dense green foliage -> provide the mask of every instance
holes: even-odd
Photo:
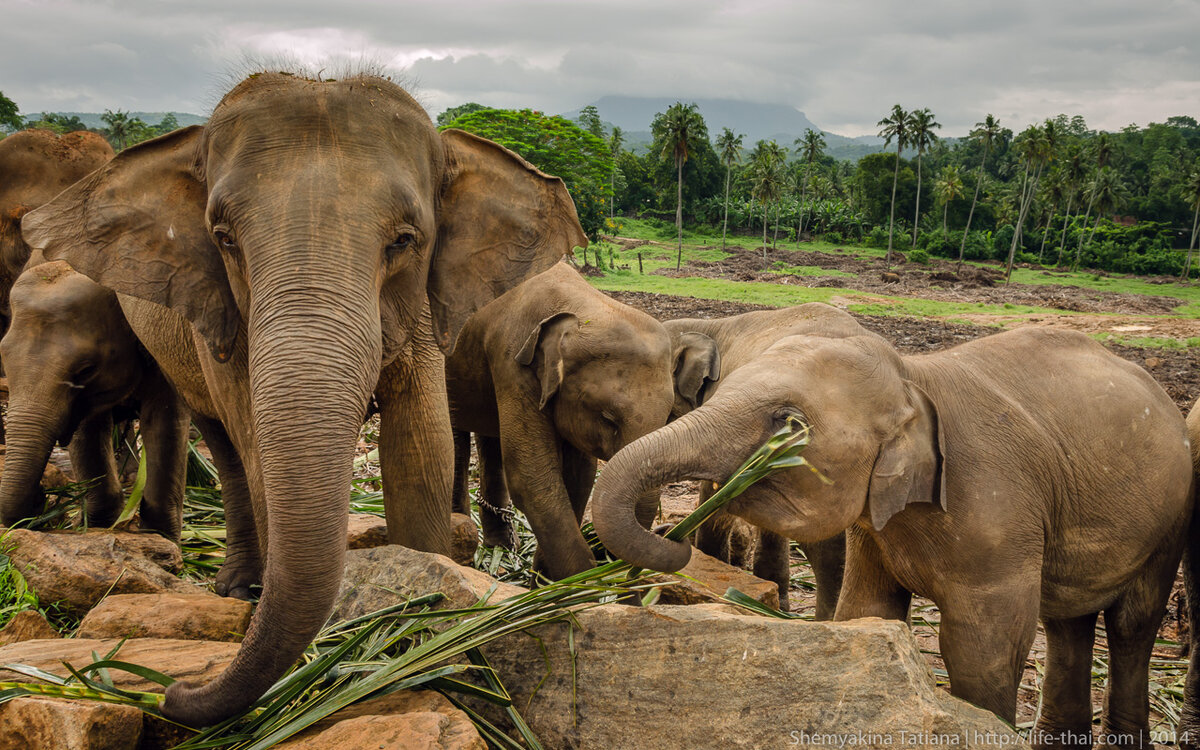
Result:
[[[19,110],[16,103],[0,92],[0,131],[9,131],[19,129],[23,126],[23,121],[19,114]]]
[[[449,122],[447,126],[464,130],[494,141],[512,150],[540,169],[563,179],[575,203],[581,224],[589,237],[596,239],[603,229],[608,213],[614,163],[608,142],[565,119],[530,110],[507,110],[483,108],[466,113]]]

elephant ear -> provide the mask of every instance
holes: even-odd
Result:
[[[676,338],[673,354],[673,377],[677,396],[694,409],[702,404],[707,386],[721,377],[721,361],[716,342],[707,335],[695,332],[684,332]]]
[[[520,365],[532,368],[536,375],[540,384],[540,396],[539,409],[543,408],[558,390],[564,378],[564,364],[563,347],[565,338],[579,328],[580,322],[576,314],[563,312],[558,313],[543,320],[532,331],[515,359]]]
[[[65,260],[77,271],[115,292],[143,299],[175,310],[190,321],[210,345],[214,358],[225,362],[231,355],[241,320],[219,251],[210,238],[206,226],[207,187],[197,174],[201,159],[202,126],[191,126],[132,147],[23,218],[22,231],[27,243],[50,260]]]
[[[452,352],[462,326],[474,311],[534,274],[547,270],[577,246],[585,247],[588,243],[563,180],[543,173],[512,152],[491,141],[457,130],[446,130],[441,135],[447,156],[446,173],[440,193],[437,243],[429,275],[428,292],[436,339],[445,353]]]
[[[944,445],[936,407],[921,388],[914,383],[906,380],[905,389],[907,394],[906,417],[895,434],[883,444],[873,466],[868,493],[868,500],[872,524],[877,531],[882,529],[890,518],[911,503],[925,502],[938,504],[944,510],[946,506],[944,472]]]

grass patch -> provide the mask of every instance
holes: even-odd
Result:
[[[1160,337],[1130,337],[1107,333],[1089,334],[1097,340],[1103,342],[1109,342],[1131,347],[1154,349],[1187,349],[1200,347],[1200,337],[1191,337],[1185,340]]]

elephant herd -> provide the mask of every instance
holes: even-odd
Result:
[[[561,258],[586,242],[565,186],[496,144],[459,131],[438,132],[412,97],[388,80],[366,76],[323,82],[277,72],[252,75],[224,96],[207,124],[176,131],[116,155],[96,136],[25,131],[0,140],[0,293],[7,331],[0,346],[10,390],[5,471],[0,479],[0,521],[9,525],[42,510],[37,481],[55,441],[67,445],[80,478],[100,478],[86,493],[89,524],[110,524],[123,503],[110,438],[113,420],[136,403],[148,467],[140,525],[178,541],[189,422],[200,428],[220,473],[228,527],[228,555],[217,581],[218,594],[245,597],[261,582],[262,595],[245,639],[229,669],[207,685],[176,683],[168,689],[163,713],[190,726],[212,724],[248,707],[298,658],[330,613],[341,577],[354,447],[370,403],[378,404],[388,540],[426,551],[449,552],[451,509],[465,510],[469,435],[476,436],[484,541],[508,545],[507,504],[523,510],[539,542],[534,566],[555,580],[595,565],[579,526],[590,498],[595,529],[609,550],[640,567],[673,572],[688,563],[691,547],[651,532],[662,484],[698,478],[704,497],[783,424],[797,419],[812,431],[806,457],[821,473],[791,468],[760,481],[726,508],[760,530],[755,571],[787,588],[788,540],[803,546],[818,580],[818,618],[907,618],[912,595],[930,597],[942,610],[941,645],[953,693],[1013,721],[1020,675],[1040,620],[1048,642],[1038,742],[1051,745],[1091,731],[1091,653],[1098,614],[1103,612],[1111,658],[1104,731],[1148,742],[1148,663],[1171,586],[1186,549],[1188,582],[1200,534],[1193,524],[1200,408],[1187,420],[1150,376],[1080,334],[1049,330],[1004,332],[934,354],[904,357],[841,310],[817,303],[714,320],[657,321],[594,290]],[[728,517],[718,516],[699,533],[696,545],[728,559]],[[1192,662],[1182,732],[1197,729],[1196,665]]]

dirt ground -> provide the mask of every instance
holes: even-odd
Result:
[[[904,355],[937,350],[1001,331],[997,327],[900,316],[855,316],[863,326],[885,337]],[[1200,349],[1142,349],[1105,341],[1105,345],[1116,354],[1149,370],[1185,413],[1200,396]],[[767,308],[761,306],[637,292],[609,292],[611,296],[662,320],[687,317],[714,318]],[[918,598],[914,600],[914,630],[923,651],[943,688],[949,684],[937,644],[936,628],[941,616],[932,602]],[[1041,671],[1045,662],[1045,640],[1040,628],[1027,662],[1019,697],[1018,724],[1031,722],[1036,719]],[[680,482],[665,487],[662,496],[663,520],[678,521],[694,508],[698,493],[694,482]],[[1179,637],[1179,609],[1183,583],[1179,580],[1171,598],[1160,636],[1173,641]],[[815,591],[802,585],[794,585],[790,593],[792,611],[810,614],[815,611]],[[1114,313],[1129,310],[1145,311],[1136,301],[1123,299],[1134,295],[1109,295],[1104,301]],[[812,580],[811,570],[797,549],[793,552],[793,581]],[[1061,325],[1063,320],[1088,316],[1043,316],[1009,322],[1022,325]],[[1174,659],[1180,654],[1177,647],[1159,645],[1155,651],[1155,658]],[[1093,692],[1093,705],[1098,712],[1103,704],[1103,691],[1097,687]],[[1104,653],[1104,636],[1101,627],[1097,640],[1097,649]],[[1166,672],[1153,678],[1170,682],[1176,673]],[[1192,321],[1177,321],[1194,329],[1199,325]],[[1088,331],[1072,319],[1070,327]],[[1152,710],[1155,721],[1162,721],[1162,715]],[[1171,300],[1168,310],[1180,302]],[[1106,316],[1104,322],[1111,325],[1113,319]],[[838,276],[838,282],[851,280]],[[1044,300],[1032,303],[1046,306]],[[1156,729],[1169,730],[1168,724]],[[1138,297],[1142,300],[1165,299]]]

